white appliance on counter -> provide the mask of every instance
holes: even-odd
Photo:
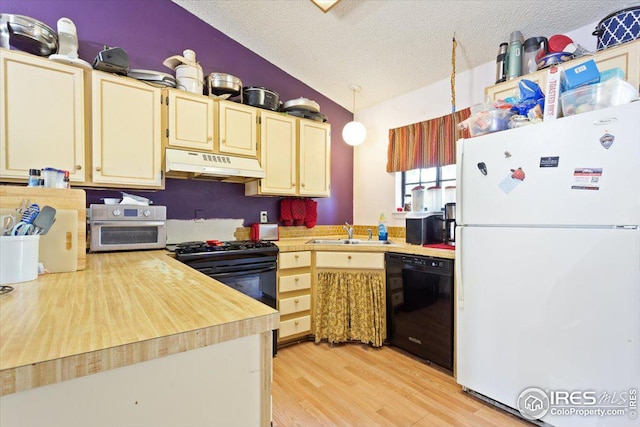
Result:
[[[640,410],[637,399],[640,383],[640,101],[625,105],[594,111],[552,121],[459,141],[457,156],[457,205],[456,252],[457,380],[465,390],[530,418],[555,426],[640,426]],[[598,410],[623,412],[619,415],[589,415]]]

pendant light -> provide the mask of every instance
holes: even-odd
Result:
[[[344,140],[348,145],[355,146],[359,145],[365,141],[366,135],[366,130],[365,126],[361,123],[356,121],[351,121],[345,125],[342,131],[342,136]],[[353,113],[355,116],[355,96],[356,92],[361,91],[361,86],[353,84],[348,87],[353,91]]]

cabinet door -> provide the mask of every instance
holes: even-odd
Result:
[[[296,118],[276,113],[260,112],[260,157],[261,165],[265,171],[267,177],[259,181],[259,193],[267,195],[296,195],[297,152],[296,147]]]
[[[219,101],[217,111],[217,138],[216,142],[219,153],[241,155],[243,156],[257,158],[257,109],[253,107],[248,106],[228,101]]]
[[[92,144],[93,182],[123,186],[162,187],[161,169],[161,120],[160,89],[151,86],[132,79],[94,71],[92,83],[92,99],[93,139]]]
[[[640,84],[640,40],[609,49],[598,52],[594,58],[599,71],[602,72],[616,67],[621,69],[625,74],[625,79],[638,91]],[[582,62],[592,58],[586,57]]]
[[[298,129],[299,161],[299,175],[298,179],[299,187],[299,195],[313,197],[330,197],[330,156],[331,136],[329,124],[300,119]]]
[[[185,148],[213,152],[213,137],[214,115],[213,100],[208,97],[174,89],[165,89],[162,93],[166,96],[164,105],[167,124],[165,135],[168,146],[175,148]]]
[[[84,116],[84,73],[82,69],[58,63],[28,54],[0,49],[0,178],[27,179],[29,168],[51,167],[70,171],[70,181],[79,182],[85,181],[84,152],[85,135]]]

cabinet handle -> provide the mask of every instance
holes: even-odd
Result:
[[[352,258],[353,257],[349,255],[347,258],[347,259],[351,260]]]
[[[302,186],[300,187],[305,187],[305,184],[303,183],[299,184]]]
[[[82,168],[82,166],[81,165],[77,165],[75,166],[76,170],[81,170]]]
[[[294,258],[297,259],[299,258],[299,255],[294,255]]]
[[[295,321],[294,324],[294,325],[298,326],[299,325],[299,321]]]
[[[208,137],[207,138],[208,141],[212,141],[213,139],[214,138],[210,136]]]
[[[293,280],[296,282],[299,282],[299,277],[297,277]]]
[[[226,140],[224,138],[221,140],[221,144],[226,144]]]
[[[299,302],[298,298],[297,300],[296,298],[294,301],[295,304],[298,304]]]
[[[97,171],[101,171],[101,167],[96,167],[95,170]]]

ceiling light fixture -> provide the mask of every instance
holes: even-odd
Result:
[[[312,4],[313,3],[325,13],[326,13],[337,4],[340,0],[311,0]]]
[[[342,131],[342,136],[344,140],[348,145],[355,146],[359,145],[363,143],[366,137],[366,130],[365,126],[361,123],[354,120],[350,122],[345,125]],[[353,113],[355,116],[355,96],[356,92],[361,91],[361,86],[353,84],[348,87],[353,91]]]

